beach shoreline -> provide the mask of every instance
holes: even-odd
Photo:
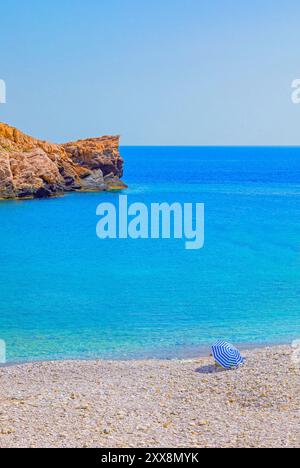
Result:
[[[245,351],[246,365],[235,371],[215,371],[212,358],[202,357],[194,359],[106,361],[62,361],[42,362],[0,367],[0,448],[25,447],[187,447],[300,447],[300,441],[300,364],[292,360],[294,349],[286,345],[260,348]]]
[[[211,346],[207,345],[203,345],[201,346],[182,346],[182,350],[178,353],[178,349],[169,351],[161,351],[156,352],[148,351],[144,353],[139,352],[130,354],[125,357],[124,355],[119,357],[91,356],[87,357],[86,355],[70,357],[66,356],[52,357],[48,359],[37,358],[9,360],[5,363],[0,363],[0,368],[19,366],[31,364],[37,364],[63,362],[67,363],[80,362],[96,362],[100,361],[111,362],[124,362],[133,361],[137,362],[150,361],[174,361],[195,360],[199,358],[209,358],[211,355]],[[287,340],[276,343],[268,342],[263,343],[247,342],[233,344],[242,352],[254,351],[266,348],[276,348],[284,346],[290,346],[290,343],[294,340]]]

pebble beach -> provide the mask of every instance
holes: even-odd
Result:
[[[300,365],[292,356],[294,350],[288,346],[277,346],[243,352],[247,363],[236,371],[225,371],[214,368],[212,358],[203,358],[187,360],[107,361],[69,361],[34,363],[0,368],[0,448],[92,447],[101,448],[149,447],[186,448],[267,447],[300,448]]]

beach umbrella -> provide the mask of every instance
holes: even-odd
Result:
[[[215,360],[219,365],[226,369],[235,369],[244,363],[244,359],[241,355],[238,349],[237,349],[229,343],[225,341],[220,340],[212,346],[212,353]]]

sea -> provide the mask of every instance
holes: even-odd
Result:
[[[127,195],[129,203],[139,202],[149,206],[153,203],[203,203],[205,207],[205,241],[202,250],[186,250],[184,239],[99,239],[96,234],[97,206],[104,202],[117,205],[120,193],[71,193],[61,198],[27,201],[0,201],[0,339],[6,342],[7,363],[70,359],[179,359],[206,354],[215,340],[224,339],[242,348],[288,343],[300,338],[300,147],[121,147],[121,153],[125,161],[124,180],[130,187],[122,193]]]

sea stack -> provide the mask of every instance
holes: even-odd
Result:
[[[17,129],[0,122],[0,199],[23,199],[44,198],[61,195],[71,191],[97,191],[120,190],[127,187],[121,180],[124,162],[119,151],[119,136],[107,136],[76,141],[64,144],[54,144],[36,139],[26,135]]]

